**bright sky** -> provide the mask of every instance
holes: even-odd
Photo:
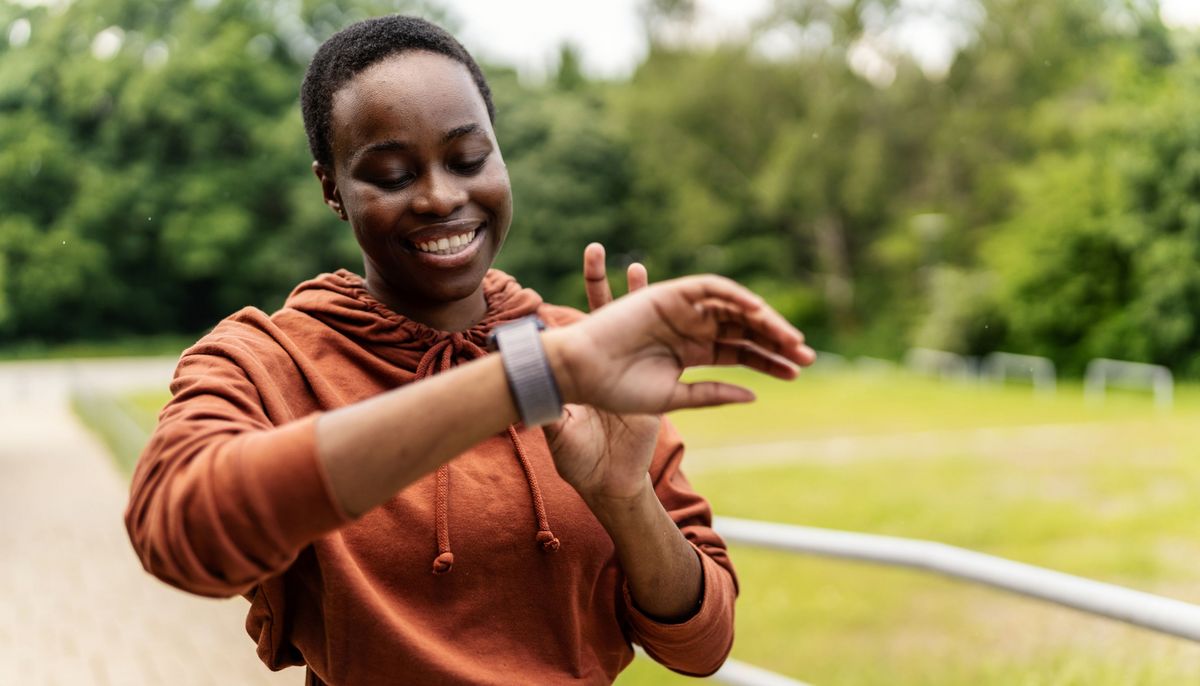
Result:
[[[442,0],[459,20],[458,36],[471,51],[485,58],[517,66],[521,72],[532,75],[541,74],[556,64],[558,48],[563,42],[571,42],[581,50],[585,68],[593,73],[611,76],[626,75],[637,64],[645,49],[637,11],[639,0],[606,0],[599,2],[556,0]],[[715,38],[742,31],[770,6],[769,0],[698,0],[702,34]],[[949,59],[957,38],[946,34],[942,23],[917,21],[894,31],[894,38],[914,52],[922,63],[936,69]],[[1200,28],[1200,0],[1160,0],[1164,20],[1170,25]],[[906,0],[910,6],[961,8],[968,3],[963,0]]]
[[[1194,27],[1200,26],[1200,0],[1161,0],[1161,13],[1165,22],[1171,25]]]
[[[639,0],[605,0],[596,2],[553,0],[443,0],[443,4],[457,17],[460,28],[456,35],[465,46],[479,57],[517,66],[522,73],[539,74],[556,65],[559,46],[564,42],[570,42],[580,49],[586,69],[593,73],[612,76],[629,74],[646,51],[638,13]],[[734,2],[715,0],[700,0],[706,25],[726,23],[732,31],[744,27],[769,6],[768,0],[739,0]]]

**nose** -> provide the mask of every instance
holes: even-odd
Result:
[[[415,213],[442,216],[447,216],[452,214],[466,203],[467,193],[459,180],[445,170],[432,170],[419,182],[411,203],[411,208]]]

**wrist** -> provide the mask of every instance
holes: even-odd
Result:
[[[649,474],[644,473],[642,478],[627,492],[621,493],[607,492],[580,492],[580,496],[601,523],[610,533],[626,524],[642,519],[650,509],[659,505]]]
[[[541,336],[543,348],[552,373],[558,386],[559,392],[563,403],[575,403],[579,402],[574,376],[571,354],[572,347],[568,341],[569,333],[562,329],[552,329],[543,332]]]

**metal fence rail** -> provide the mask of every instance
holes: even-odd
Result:
[[[987,585],[1136,625],[1162,633],[1200,642],[1200,606],[1025,564],[936,542],[721,517],[715,520],[715,529],[729,542],[793,552],[860,560],[928,571]]]
[[[714,681],[731,686],[810,686],[810,685],[770,671],[729,658],[719,670],[708,678]],[[635,651],[638,657],[647,660],[651,659],[640,646],[635,645]]]
[[[810,685],[779,674],[732,659],[727,659],[721,669],[710,678],[731,686],[808,686]]]

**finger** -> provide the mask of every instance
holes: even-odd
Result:
[[[553,443],[564,428],[566,421],[566,415],[552,422],[542,425],[543,430],[548,442]]]
[[[575,412],[580,406],[576,404],[566,403],[559,418],[541,426],[548,440],[552,443],[557,440],[559,436],[566,428],[569,422],[573,421]]]
[[[803,334],[769,306],[765,305],[752,312],[747,312],[722,300],[708,299],[697,305],[702,315],[716,321],[718,338],[745,340],[777,353],[800,365],[812,364],[811,350],[805,346]]]
[[[648,274],[644,265],[638,262],[631,263],[627,270],[627,280],[629,293],[639,290],[648,286]]]
[[[770,352],[750,343],[718,341],[714,346],[712,364],[718,366],[742,366],[784,380],[793,380],[800,374],[797,366],[788,359]]]
[[[778,353],[782,346],[775,340],[767,337],[737,322],[726,322],[720,324],[717,329],[716,338],[720,340],[745,341],[756,345],[772,352]]]
[[[605,265],[605,250],[601,244],[593,242],[586,247],[584,253],[584,272],[585,288],[590,311],[596,310],[612,301],[613,297],[607,276]]]
[[[719,326],[717,336],[719,340],[747,342],[772,353],[783,357],[792,363],[804,367],[812,366],[816,359],[816,352],[804,342],[804,337],[802,332],[799,346],[790,347],[790,354],[785,354],[788,350],[776,340],[771,339],[741,324],[727,323]]]
[[[668,402],[668,407],[664,411],[688,408],[708,407],[736,403],[746,403],[755,401],[755,396],[752,391],[740,386],[719,382],[677,383]]]
[[[817,356],[816,351],[807,345],[801,345],[799,352],[801,359],[798,363],[805,368],[815,363]]]
[[[740,284],[728,278],[709,274],[692,277],[685,277],[682,281],[694,282],[692,292],[698,294],[693,300],[715,299],[727,301],[749,311],[753,311],[765,306],[765,301],[759,296]]]

